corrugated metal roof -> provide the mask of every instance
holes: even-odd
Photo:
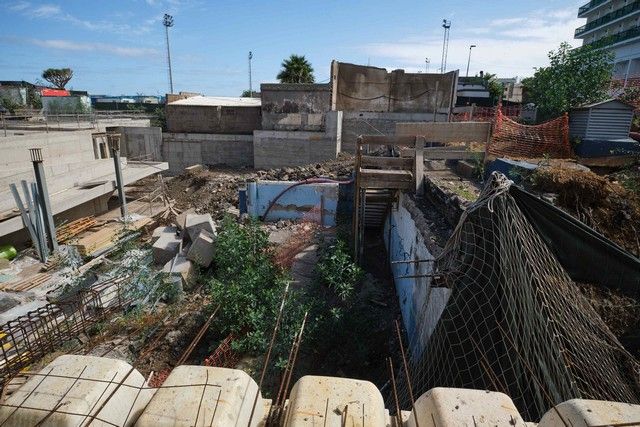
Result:
[[[261,107],[261,100],[257,98],[239,97],[224,97],[202,96],[194,96],[169,103],[169,105],[198,106],[213,106],[236,107]]]
[[[621,101],[617,99],[609,99],[607,100],[598,102],[590,104],[583,105],[578,107],[575,107],[574,110],[581,109],[587,109],[605,104],[610,103],[618,103],[627,106],[631,109],[634,109],[634,106],[630,104]]]

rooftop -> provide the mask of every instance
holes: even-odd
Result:
[[[240,97],[225,97],[203,96],[195,96],[189,98],[176,101],[169,103],[172,105],[199,106],[213,106],[236,107],[261,107],[261,100],[256,98]]]

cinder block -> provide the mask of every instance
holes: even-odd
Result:
[[[169,226],[161,226],[154,229],[154,230],[152,234],[152,242],[155,243],[162,235],[171,234],[175,235],[177,232],[177,227]]]
[[[465,178],[469,178],[470,179],[474,177],[475,171],[475,166],[472,164],[466,161],[461,160],[457,162],[456,166],[456,170],[457,174]]]
[[[204,267],[209,267],[213,259],[214,253],[214,246],[215,236],[211,233],[203,229],[193,241],[187,253],[187,258],[195,263]]]
[[[210,214],[204,214],[200,215],[194,214],[190,214],[186,216],[185,224],[185,228],[188,234],[191,241],[194,241],[197,237],[201,230],[205,230],[209,232],[214,235],[216,234],[216,228],[214,223]]]
[[[170,280],[180,287],[181,290],[188,289],[191,284],[191,279],[193,268],[192,262],[183,256],[179,255],[168,261],[164,266],[162,272],[167,274]]]
[[[175,233],[163,233],[153,245],[152,250],[154,262],[157,264],[164,264],[171,260],[180,250],[182,239],[176,236]]]
[[[180,230],[184,230],[185,226],[186,217],[191,214],[195,214],[195,209],[193,208],[189,208],[176,216],[175,223],[178,229]]]

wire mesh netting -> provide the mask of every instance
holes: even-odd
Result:
[[[451,293],[440,318],[426,344],[411,361],[410,374],[415,396],[437,386],[485,389],[502,392],[510,396],[525,419],[536,420],[554,405],[572,398],[582,398],[637,403],[640,395],[640,365],[622,346],[569,277],[521,211],[508,191],[511,182],[502,175],[494,173],[477,201],[468,208],[435,264],[435,272],[428,295],[434,287],[447,287]],[[402,379],[399,389],[405,407],[410,407],[406,379]],[[423,323],[417,325],[418,330],[433,327]],[[421,336],[423,331],[419,330],[412,336]]]
[[[488,154],[496,156],[503,156],[531,158],[548,156],[552,158],[567,158],[571,156],[571,148],[569,142],[569,133],[568,114],[538,125],[526,125],[518,123],[505,116],[499,107],[495,115],[493,134],[487,149]]]

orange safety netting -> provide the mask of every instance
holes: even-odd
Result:
[[[571,157],[572,153],[569,141],[569,121],[567,113],[557,118],[538,125],[525,125],[518,123],[503,115],[500,108],[498,108],[494,122],[493,134],[487,148],[487,153],[491,155],[524,158],[548,157],[555,158],[566,158]]]
[[[480,107],[474,106],[472,112],[467,111],[459,113],[452,113],[450,120],[452,122],[477,121],[481,121],[485,122],[494,120],[497,111],[500,110],[504,116],[516,118],[520,117],[521,113],[521,106],[484,107]]]

